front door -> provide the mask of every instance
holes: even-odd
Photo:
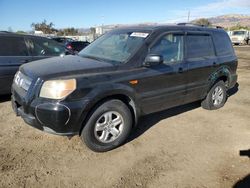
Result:
[[[168,33],[161,36],[150,48],[148,54],[152,54],[161,55],[164,60],[163,64],[153,66],[149,67],[143,67],[142,78],[140,78],[137,90],[141,97],[142,107],[143,112],[147,114],[150,113],[163,110],[171,107],[180,105],[184,103],[184,98],[186,93],[187,75],[187,65],[184,60],[184,33],[177,32],[179,33]]]

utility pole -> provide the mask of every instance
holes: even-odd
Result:
[[[189,23],[190,19],[190,11],[188,11],[188,20],[187,20]]]
[[[102,15],[101,18],[102,23],[101,24],[101,34],[104,34],[104,15]]]

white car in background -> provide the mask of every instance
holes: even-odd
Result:
[[[250,32],[246,30],[234,30],[236,31],[232,31],[230,37],[231,40],[234,45],[247,44],[249,44],[250,36]]]

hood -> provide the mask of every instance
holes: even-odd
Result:
[[[82,57],[78,56],[68,55],[69,56],[60,57],[56,57],[40,60],[25,64],[20,68],[21,72],[22,72],[26,75],[32,78],[39,78],[37,77],[46,78],[53,78],[64,76],[72,76],[77,74],[96,73],[103,71],[107,69],[111,69],[115,66],[110,63],[105,62]]]

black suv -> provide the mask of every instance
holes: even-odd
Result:
[[[32,61],[36,60],[50,57],[57,56],[67,53],[67,50],[61,45],[52,40],[42,37],[27,35],[22,35],[9,32],[0,32],[0,87],[1,85],[0,91],[0,95],[7,94],[11,93],[11,87],[15,73],[16,73],[20,65]]]
[[[73,41],[75,41],[73,39],[64,37],[52,37],[51,39],[55,41],[64,45],[68,42]]]
[[[191,102],[201,100],[202,107],[209,110],[217,109],[223,106],[227,97],[227,90],[235,85],[237,80],[237,58],[227,33],[222,29],[182,25],[171,25],[167,26],[123,28],[112,31],[102,36],[88,46],[76,56],[69,56],[52,58],[23,65],[15,77],[12,89],[12,102],[14,111],[23,118],[26,123],[40,130],[59,135],[79,135],[89,148],[95,151],[108,151],[124,143],[133,127],[137,124],[138,118],[143,115]]]
[[[74,53],[78,53],[79,52],[91,43],[87,42],[88,41],[70,41],[68,42],[67,42],[65,46],[66,46],[66,48]]]

